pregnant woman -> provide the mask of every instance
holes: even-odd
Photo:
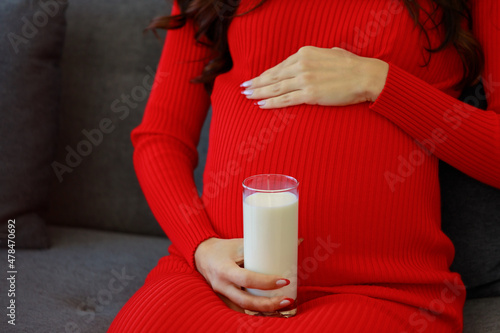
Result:
[[[154,21],[152,27],[170,29],[142,124],[133,133],[135,169],[150,206],[173,245],[148,276],[143,287],[127,302],[110,327],[109,332],[461,332],[463,323],[462,311],[466,294],[460,275],[448,270],[454,256],[454,246],[441,230],[438,158],[485,183],[500,188],[500,2],[485,0],[317,0],[217,1],[177,0],[171,16]],[[300,225],[298,314],[290,319],[249,316],[241,310],[272,311],[287,307],[291,301],[282,297],[265,298],[251,295],[241,288],[278,289],[289,283],[284,277],[257,274],[240,267],[243,246],[242,181],[249,176],[264,173],[287,174],[301,181]],[[210,103],[213,111],[202,198],[198,196],[192,175],[197,161],[196,145]],[[490,110],[480,110],[456,100],[462,88],[476,81],[482,75]]]

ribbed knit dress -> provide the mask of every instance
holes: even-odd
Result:
[[[168,32],[155,83],[141,125],[131,134],[135,148],[134,163],[139,180],[152,211],[172,243],[168,256],[163,257],[148,276],[144,285],[127,303],[111,325],[109,332],[459,332],[463,326],[462,311],[466,293],[459,274],[449,271],[454,255],[454,246],[440,229],[440,191],[438,177],[438,158],[481,181],[500,188],[500,6],[498,1],[472,0],[473,32],[483,45],[486,58],[484,81],[489,110],[483,111],[459,102],[453,86],[460,80],[463,70],[459,54],[452,46],[430,56],[425,50],[429,43],[402,3],[395,0],[270,0],[255,10],[233,19],[228,30],[228,41],[233,62],[232,69],[216,78],[210,97],[201,85],[189,81],[200,74],[211,54],[206,47],[195,43],[192,21],[179,29]],[[290,319],[254,317],[231,310],[219,298],[195,268],[194,253],[197,246],[210,237],[243,238],[242,182],[246,177],[262,173],[279,173],[295,177],[300,183],[299,237],[305,239],[299,247],[299,275],[298,314]],[[270,110],[261,109],[241,94],[240,84],[275,66],[305,45],[327,48],[340,47],[362,56],[378,58],[390,64],[385,88],[375,102],[338,107],[332,106],[300,105]],[[200,132],[210,104],[213,110],[202,198],[198,196],[193,178]],[[424,21],[432,47],[439,45],[443,32]],[[255,1],[242,0],[237,12],[242,13],[254,6]],[[420,1],[423,7],[430,10],[426,1]],[[175,4],[173,14],[180,11]],[[218,8],[223,16],[225,7]]]

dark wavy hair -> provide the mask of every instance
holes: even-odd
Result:
[[[427,65],[432,54],[441,51],[451,44],[455,47],[461,58],[463,66],[463,78],[454,86],[458,90],[477,82],[484,66],[484,55],[480,44],[471,32],[472,22],[468,0],[429,0],[434,4],[432,12],[425,11],[416,0],[401,0],[407,8],[416,25],[419,26],[429,44],[426,49],[429,53],[425,63]],[[145,30],[152,30],[158,38],[157,29],[177,29],[183,27],[188,20],[192,20],[195,27],[195,33],[194,38],[200,43],[209,47],[212,51],[211,56],[200,75],[192,80],[192,82],[203,83],[207,91],[211,92],[214,81],[217,75],[227,72],[232,68],[233,64],[228,45],[227,33],[229,25],[234,17],[244,15],[263,5],[268,0],[261,0],[251,9],[241,14],[235,15],[241,0],[176,0],[179,5],[181,14],[171,16],[163,16],[153,19]],[[425,23],[418,20],[422,11],[435,28],[444,27],[444,38],[438,47],[431,47],[428,34],[424,27]],[[462,25],[463,19],[468,23],[468,29],[464,29]]]

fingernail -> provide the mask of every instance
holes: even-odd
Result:
[[[246,88],[250,86],[251,86],[251,80],[247,81],[241,84],[240,87]]]
[[[245,89],[247,90],[243,90],[241,93],[245,95],[249,96],[253,94],[254,90],[253,90]]]
[[[256,105],[263,106],[267,103],[266,102],[265,100],[262,100],[256,103],[258,104]]]
[[[292,304],[293,300],[294,299],[286,298],[280,302],[280,306],[287,306],[291,304]]]
[[[285,286],[290,284],[290,281],[287,279],[279,279],[281,280],[277,280],[276,285],[279,286]]]

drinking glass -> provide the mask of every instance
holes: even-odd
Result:
[[[289,317],[295,315],[297,311],[297,269],[298,247],[298,204],[299,200],[298,181],[293,177],[277,174],[261,174],[246,178],[243,182],[243,210],[244,232],[244,267],[249,270],[260,273],[278,275],[289,280],[291,284],[275,290],[246,289],[252,295],[272,297],[277,296],[283,296],[295,300],[292,304],[275,312],[267,313],[245,310],[247,314],[255,315]]]

